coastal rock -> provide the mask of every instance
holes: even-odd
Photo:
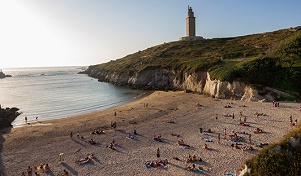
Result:
[[[0,129],[8,127],[10,127],[12,122],[16,119],[16,117],[20,115],[21,114],[17,111],[20,109],[14,107],[12,108],[0,108]]]
[[[268,87],[260,85],[247,85],[243,83],[238,81],[229,82],[215,79],[211,80],[209,72],[204,71],[200,71],[189,73],[163,68],[150,67],[136,73],[131,76],[127,74],[122,73],[115,71],[103,71],[97,68],[93,67],[89,67],[84,73],[85,73],[92,77],[97,78],[102,82],[108,82],[116,85],[125,86],[138,89],[163,90],[183,90],[187,92],[192,92],[196,93],[205,94],[215,98],[227,98],[240,99],[246,101],[257,101],[265,99],[265,101],[274,101],[276,97],[283,96],[288,96],[287,94],[278,90]]]
[[[0,78],[11,77],[13,77],[11,75],[7,75],[2,72],[2,70],[0,70]]]

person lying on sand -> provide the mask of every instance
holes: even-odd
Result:
[[[75,161],[75,163],[82,164],[92,161],[92,159],[95,157],[93,156],[95,155],[91,154],[89,155],[85,158],[80,159]]]
[[[170,120],[165,121],[168,123],[172,123],[175,124],[175,122]]]
[[[261,144],[257,145],[258,147],[263,148],[264,146],[268,146],[270,144],[266,143],[259,143]]]
[[[89,134],[104,134],[104,131],[102,130],[95,130],[91,133]]]
[[[211,133],[212,133],[212,130],[210,129],[206,130],[204,130],[204,132]]]
[[[199,108],[203,106],[199,103],[196,103],[195,106],[197,108]]]
[[[189,153],[187,160],[186,158],[186,163],[193,162],[202,161],[201,157],[199,160],[196,156],[197,155],[193,155],[193,156],[192,158],[190,154]]]
[[[88,142],[92,145],[96,144],[96,140],[94,139],[90,139]]]
[[[250,126],[250,125],[243,122],[242,122],[238,125],[245,126]]]
[[[172,158],[179,161],[180,159],[178,157],[174,157]]]
[[[232,115],[228,113],[223,115],[225,117],[232,117]]]
[[[232,105],[231,107],[228,103],[228,105],[225,105],[224,108],[232,108]]]
[[[111,149],[116,150],[116,148],[114,144],[112,143],[111,142],[109,146],[106,146]]]
[[[209,150],[208,146],[207,145],[206,143],[204,146],[205,150]]]
[[[240,144],[237,143],[233,143],[235,144],[231,144],[231,148],[232,147],[236,149],[240,149],[241,148],[237,146]]]
[[[43,172],[49,172],[50,170],[49,164],[45,163],[42,163],[42,164],[38,166],[34,166],[35,169],[39,171],[41,170]]]
[[[243,151],[248,150],[253,151],[255,149],[250,145],[246,145],[248,146],[243,146],[242,149]]]
[[[235,133],[242,134],[248,135],[248,133],[244,131],[240,132],[237,132]]]
[[[131,133],[128,133],[128,136],[125,138],[130,139],[134,139],[134,137],[135,136],[131,135]]]
[[[238,140],[238,136],[236,132],[235,134],[234,130],[232,135],[229,135],[230,139],[233,140]]]
[[[253,132],[256,134],[262,133],[263,131],[259,128],[255,128]]]
[[[113,141],[107,146],[105,146],[111,149],[116,150],[116,146],[119,145],[115,142],[114,138]]]
[[[195,164],[191,164],[193,165],[191,166],[186,167],[187,170],[194,171],[195,167],[196,169]]]
[[[161,134],[157,135],[154,135],[154,138],[153,138],[155,141],[162,142],[162,138]]]
[[[70,176],[68,172],[68,170],[67,172],[64,168],[62,175],[61,173],[61,176]]]
[[[50,167],[48,163],[47,162],[44,166],[44,172],[49,172],[50,171]]]
[[[177,134],[172,133],[171,135],[173,136],[180,137],[180,136],[181,135]]]
[[[166,160],[162,160],[158,161],[156,160],[154,161],[149,162],[151,161],[149,161],[145,163],[147,166],[153,167],[164,166],[162,167],[167,166],[165,165],[169,162]]]
[[[255,112],[257,113],[253,114],[257,117],[260,116],[266,116],[266,114],[262,113]]]
[[[191,146],[185,143],[184,142],[183,140],[179,140],[178,142],[179,146],[185,146],[183,147],[187,148]]]

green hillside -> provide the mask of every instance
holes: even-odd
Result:
[[[301,80],[301,27],[297,27],[277,31],[230,38],[217,38],[194,41],[179,41],[161,44],[126,56],[120,59],[110,61],[110,62],[89,67],[92,68],[98,68],[103,71],[113,71],[129,75],[133,75],[145,69],[156,67],[165,68],[179,71],[179,73],[189,73],[197,71],[208,71],[213,79],[225,80],[229,81],[238,80],[248,84],[260,84],[276,88],[281,90],[288,91],[300,92],[301,88],[301,84],[299,80]]]

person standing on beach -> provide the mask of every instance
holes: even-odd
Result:
[[[73,140],[73,132],[71,130],[70,135],[71,140]]]
[[[224,137],[226,140],[226,127],[224,130]]]
[[[156,156],[157,154],[157,158],[160,158],[160,151],[158,147],[157,152]]]
[[[251,134],[249,134],[249,142],[251,146]]]
[[[28,176],[32,176],[32,169],[29,165],[27,169]]]
[[[25,116],[25,121],[27,125],[27,116]]]
[[[218,133],[218,142],[220,145],[220,133]]]
[[[116,122],[111,122],[111,127],[115,129],[114,130],[116,129]]]
[[[116,117],[117,113],[116,114],[116,109],[114,112],[114,116]]]

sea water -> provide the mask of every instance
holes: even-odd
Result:
[[[74,115],[81,114],[98,110],[102,110],[124,104],[133,101],[147,93],[147,91],[137,90],[133,90],[129,88],[116,86],[108,83],[98,82],[97,79],[91,78],[84,74],[78,74],[79,71],[83,71],[78,67],[45,67],[41,68],[16,68],[2,69],[4,73],[12,76],[0,80],[0,103],[2,107],[17,107],[22,114],[16,118],[12,125],[15,127],[25,124],[25,116],[28,120],[28,123],[36,121],[37,116],[39,121],[68,117]]]

